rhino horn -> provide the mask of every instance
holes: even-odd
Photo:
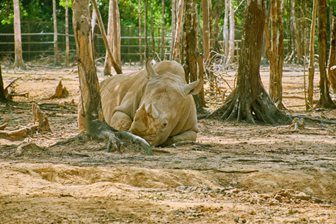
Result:
[[[188,84],[185,84],[183,88],[183,93],[184,95],[188,95],[190,94],[194,95],[198,94],[201,90],[203,85],[203,80],[197,80],[193,82]]]
[[[151,61],[149,58],[146,62],[146,67],[147,75],[148,79],[150,79],[157,75],[153,68],[152,63],[151,65]]]

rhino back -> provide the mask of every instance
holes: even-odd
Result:
[[[112,126],[109,122],[116,111],[120,111],[124,113],[133,118],[135,112],[139,104],[142,94],[144,87],[146,84],[147,80],[145,72],[142,71],[126,75],[125,74],[117,75],[108,78],[102,81],[100,85],[101,97],[102,101],[102,105],[104,117],[107,123]]]

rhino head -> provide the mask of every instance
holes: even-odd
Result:
[[[181,75],[172,74],[176,70],[172,69],[159,68],[160,74],[155,71],[149,61],[146,62],[146,68],[148,81],[140,104],[134,116],[130,131],[135,134],[144,138],[151,144],[156,146],[164,143],[172,133],[182,118],[188,116],[187,114],[182,114],[186,107],[190,107],[195,105],[188,103],[190,94],[197,94],[201,88],[202,83],[198,80],[189,84],[187,84]],[[184,74],[183,68],[180,64],[179,72]]]

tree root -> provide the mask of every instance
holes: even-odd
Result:
[[[240,122],[241,121],[245,121],[249,123],[256,123],[258,122],[268,124],[288,124],[291,122],[291,118],[283,112],[278,109],[274,104],[266,92],[261,91],[255,99],[248,97],[243,96],[237,91],[233,91],[229,96],[223,106],[211,114],[208,118],[213,118],[217,119]]]
[[[99,139],[108,139],[107,146],[107,151],[111,153],[112,149],[118,150],[119,152],[122,144],[122,140],[130,141],[130,142],[138,144],[144,149],[145,154],[150,155],[152,155],[152,149],[148,142],[144,139],[129,132],[125,131],[118,131],[109,126],[107,123],[99,120],[94,120],[89,122],[88,127],[88,133],[91,137]]]

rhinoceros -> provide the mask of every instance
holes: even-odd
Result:
[[[100,87],[103,112],[105,121],[112,127],[118,130],[123,131],[127,130],[147,140],[152,145],[157,146],[171,144],[182,141],[195,141],[197,133],[197,117],[195,104],[192,95],[199,92],[202,83],[198,80],[191,83],[187,84],[185,80],[185,74],[182,65],[174,61],[163,61],[152,66],[149,60],[146,64],[146,69],[126,75],[122,74],[110,77],[101,82]],[[83,123],[79,121],[79,124]]]

